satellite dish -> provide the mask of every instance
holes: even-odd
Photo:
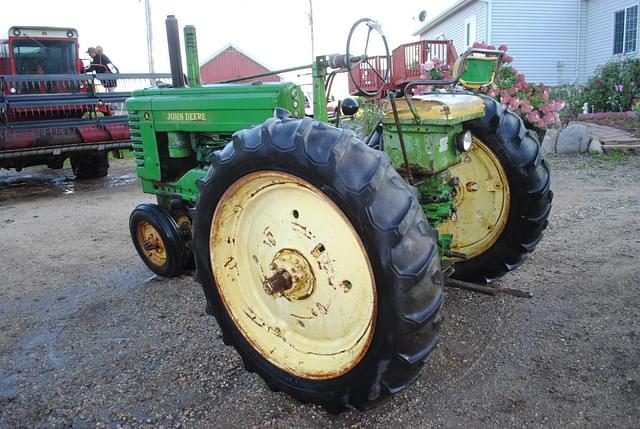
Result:
[[[426,10],[423,10],[419,13],[418,18],[420,22],[424,22],[427,16],[427,14]]]

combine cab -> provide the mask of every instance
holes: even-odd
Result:
[[[36,27],[15,27],[9,29],[8,38],[0,41],[0,168],[20,170],[25,167],[44,164],[52,168],[61,168],[65,160],[70,158],[74,173],[79,179],[106,176],[108,168],[107,153],[111,150],[125,149],[131,146],[124,101],[129,96],[133,81],[138,81],[138,87],[148,83],[150,76],[109,74],[109,79],[118,84],[115,92],[107,92],[99,78],[105,74],[84,74],[84,68],[79,56],[78,32],[72,28]]]

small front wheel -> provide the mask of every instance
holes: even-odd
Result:
[[[168,212],[154,204],[139,204],[131,214],[129,224],[131,236],[136,250],[149,269],[156,274],[165,277],[175,277],[181,274],[191,255],[186,245],[184,237],[176,222]]]

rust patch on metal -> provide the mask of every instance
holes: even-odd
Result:
[[[297,222],[292,221],[291,223],[294,227],[294,229],[302,233],[307,239],[311,240],[316,238],[315,234],[314,234],[305,226]]]
[[[312,249],[311,253],[315,258],[319,258],[322,253],[326,250],[323,244],[321,243],[320,243],[313,248],[315,249]]]
[[[322,304],[318,302],[314,305],[316,305],[316,307],[320,313],[320,314],[325,315],[328,313],[328,307],[326,307]]]

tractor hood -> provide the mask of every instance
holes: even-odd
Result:
[[[411,101],[420,120],[430,124],[439,125],[453,125],[479,118],[484,117],[484,104],[481,97],[475,95],[458,93],[439,93],[435,94],[420,95],[412,97]],[[404,98],[399,98],[397,102],[398,115],[401,123],[415,123],[415,119]],[[394,124],[394,119],[393,114],[390,106],[385,106],[386,113],[383,119],[384,124]]]

